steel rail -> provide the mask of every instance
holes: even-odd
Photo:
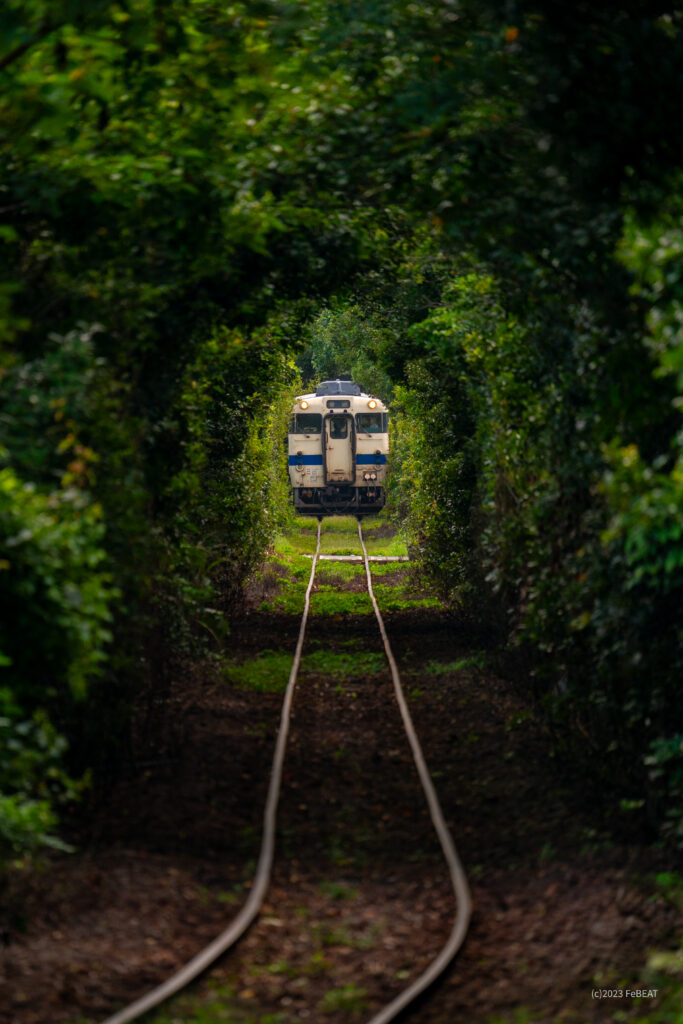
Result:
[[[287,743],[292,702],[303,646],[312,590],[320,548],[321,525],[318,521],[317,539],[296,648],[282,707],[280,723],[272,765],[268,792],[264,811],[262,841],[258,863],[249,896],[242,910],[229,926],[184,966],[164,982],[142,997],[108,1018],[102,1024],[129,1024],[185,987],[202,973],[235,943],[244,934],[259,912],[269,884],[273,860],[277,810],[281,785],[283,764]]]
[[[466,877],[453,840],[447,825],[417,736],[403,691],[397,666],[379,607],[372,588],[372,580],[367,552],[359,520],[358,533],[364,557],[368,589],[380,630],[391,671],[395,694],[418,773],[425,795],[433,824],[438,836],[449,871],[456,902],[456,913],[449,938],[437,956],[419,977],[373,1017],[367,1024],[389,1024],[411,1003],[437,980],[452,961],[465,939],[471,914],[471,898]]]

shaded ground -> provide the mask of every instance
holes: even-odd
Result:
[[[675,1020],[673,1016],[654,1017],[661,999],[637,1005],[632,999],[595,1000],[590,994],[595,987],[635,987],[642,979],[649,949],[675,947],[680,910],[652,894],[651,875],[668,867],[664,852],[616,841],[602,824],[604,811],[578,781],[563,777],[553,762],[547,738],[514,688],[485,667],[487,638],[473,634],[438,608],[417,606],[388,614],[388,627],[429,764],[471,882],[475,911],[466,946],[446,980],[408,1018],[423,1024],[461,1024],[472,1021],[604,1022],[629,1019]],[[426,965],[449,934],[452,910],[447,876],[425,810],[386,671],[367,671],[367,656],[381,650],[373,616],[332,614],[311,621],[286,766],[274,879],[264,913],[241,944],[202,982],[154,1020],[196,1022],[228,1021],[237,1024],[291,1024],[312,1020],[364,1021]],[[73,823],[80,853],[52,859],[45,873],[14,881],[11,907],[22,907],[23,923],[14,912],[4,922],[1,1024],[45,1024],[101,1018],[164,978],[224,928],[241,904],[257,852],[261,811],[280,707],[280,694],[236,689],[212,665],[175,679],[166,705],[138,740],[138,765],[87,818]],[[279,567],[260,580],[232,636],[234,657],[250,660],[264,649],[293,650],[298,626],[296,617],[257,608],[278,593]],[[364,672],[322,672],[320,650],[338,656],[338,666],[362,651]],[[340,590],[357,593],[363,582],[358,574],[336,581]],[[376,577],[398,588],[406,579],[405,568]]]

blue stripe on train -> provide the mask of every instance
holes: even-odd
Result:
[[[295,455],[289,455],[289,465],[322,465],[322,455],[311,454],[309,455],[303,455],[299,456]]]
[[[370,454],[357,454],[356,459],[357,464],[361,465],[372,464],[385,464],[387,460],[386,454],[379,454],[374,453]]]
[[[322,455],[310,454],[298,456],[296,455],[289,455],[289,465],[322,465]],[[357,454],[356,459],[356,463],[360,465],[382,464],[386,464],[387,458],[386,454]]]

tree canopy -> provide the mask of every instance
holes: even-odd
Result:
[[[606,771],[624,772],[626,796],[676,832],[683,803],[680,702],[680,608],[683,583],[683,462],[680,415],[683,384],[680,88],[683,69],[681,14],[674,3],[630,0],[564,5],[551,0],[327,3],[247,2],[220,5],[211,0],[8,0],[0,13],[0,340],[0,471],[2,720],[37,767],[27,772],[18,753],[0,756],[0,833],[11,850],[46,830],[51,805],[75,785],[50,773],[62,741],[38,741],[40,727],[70,738],[70,773],[106,764],[141,686],[163,687],[170,665],[200,645],[222,643],[222,616],[285,513],[279,426],[299,369],[306,378],[347,371],[394,402],[394,496],[423,568],[454,604],[495,616],[508,641],[533,652],[533,684],[576,751],[607,752]]]

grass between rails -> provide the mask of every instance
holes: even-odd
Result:
[[[318,584],[311,595],[311,615],[343,615],[372,614],[372,605],[367,591],[361,592],[340,590],[335,586],[327,584]],[[401,611],[422,607],[437,607],[441,604],[436,597],[411,596],[409,586],[395,586],[373,583],[373,589],[381,610],[387,612]],[[275,611],[298,616],[303,610],[306,581],[282,579],[280,586],[280,593],[270,600],[262,603],[260,607],[262,611]]]
[[[370,536],[365,538],[366,549],[369,555],[400,556],[407,556],[408,553],[405,541],[398,533],[395,537],[374,537]]]
[[[355,518],[350,516],[331,516],[323,522],[321,532],[321,554],[362,554]],[[298,519],[293,528],[276,540],[275,547],[275,555],[312,554],[315,550],[316,543],[317,521]],[[369,554],[392,556],[398,555],[407,556],[407,549],[405,541],[397,531],[389,536],[374,536],[379,532],[387,533],[387,525],[383,520],[373,521],[365,520],[362,527],[367,549]]]
[[[261,610],[295,614],[301,614],[311,567],[309,556],[314,553],[317,522],[302,519],[287,533],[279,537],[274,545],[273,564],[285,573],[279,580],[278,594],[261,604]],[[311,601],[311,615],[342,615],[371,614],[372,607],[366,591],[342,588],[362,579],[365,570],[362,563],[346,562],[321,562],[317,569],[316,582]],[[439,605],[437,599],[412,593],[408,583],[401,581],[399,585],[374,582],[376,577],[400,573],[403,568],[401,563],[371,563],[374,590],[381,609],[385,611],[398,611],[412,608]],[[356,521],[353,517],[329,517],[322,525],[321,554],[361,555]],[[407,552],[405,541],[397,532],[392,533],[378,516],[378,521],[364,522],[363,527],[368,555],[405,556]],[[372,536],[380,531],[383,536]]]
[[[266,650],[253,659],[239,663],[227,663],[223,669],[223,680],[235,687],[257,693],[273,692],[283,692],[286,687],[293,659],[290,652]],[[324,673],[342,681],[356,677],[378,674],[385,668],[385,658],[381,652],[365,651],[346,651],[337,653],[321,649],[303,657],[301,665],[301,674]]]

